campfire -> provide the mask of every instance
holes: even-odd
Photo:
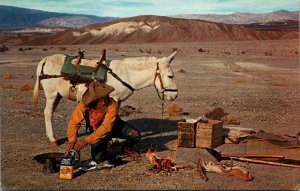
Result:
[[[172,170],[176,170],[175,163],[174,164],[175,155],[172,151],[169,156],[165,159],[166,158],[162,158],[158,156],[157,157],[157,152],[154,150],[150,148],[149,148],[146,154],[146,157],[149,159],[152,166],[149,170],[156,172],[160,172],[161,170],[169,172]]]

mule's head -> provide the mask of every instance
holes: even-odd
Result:
[[[177,52],[175,52],[170,55],[171,56],[161,58],[157,60],[158,64],[158,66],[156,70],[156,75],[154,83],[159,92],[168,100],[173,100],[177,98],[177,94],[178,92],[177,87],[175,81],[175,76],[170,64],[175,57],[175,54],[176,56]],[[159,75],[160,77],[161,75],[161,81],[160,79]]]

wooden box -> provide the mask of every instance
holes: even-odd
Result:
[[[206,123],[198,122],[196,128],[196,147],[203,148],[215,148],[223,144],[223,123],[222,121],[214,120],[208,120],[208,122]]]
[[[195,141],[196,123],[190,123],[183,121],[182,122],[178,122],[178,146],[181,147],[186,147],[191,148],[195,147]]]

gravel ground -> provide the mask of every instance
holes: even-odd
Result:
[[[299,42],[290,40],[288,41],[277,41],[197,43],[159,44],[132,44],[89,46],[66,46],[66,51],[60,46],[47,46],[31,47],[31,50],[19,51],[19,47],[9,47],[9,51],[0,54],[1,82],[1,187],[5,190],[27,190],[31,189],[42,190],[91,190],[118,189],[122,190],[161,189],[184,190],[188,189],[203,190],[207,189],[220,190],[288,190],[295,189],[300,182],[300,170],[296,168],[274,166],[234,161],[234,164],[246,167],[255,178],[251,181],[245,182],[234,177],[226,177],[212,173],[207,173],[209,181],[202,181],[194,169],[183,169],[169,173],[152,173],[147,170],[150,166],[149,160],[145,156],[145,150],[152,144],[157,150],[159,156],[167,157],[177,139],[177,122],[184,117],[177,117],[161,116],[161,105],[153,86],[137,92],[122,104],[139,109],[142,113],[133,113],[123,118],[142,132],[143,137],[139,147],[143,151],[141,161],[133,161],[127,158],[127,163],[116,167],[110,170],[92,171],[78,176],[72,180],[62,180],[58,178],[58,174],[43,174],[41,165],[31,159],[38,154],[50,152],[64,152],[66,145],[66,129],[69,117],[77,103],[63,99],[58,107],[53,119],[54,131],[61,144],[57,147],[51,147],[45,135],[43,112],[45,101],[44,95],[41,90],[38,107],[35,111],[32,101],[32,88],[35,82],[35,71],[38,61],[45,56],[57,53],[74,54],[79,47],[87,52],[87,57],[96,58],[102,47],[108,48],[108,59],[116,59],[133,56],[147,56],[152,55],[160,57],[169,55],[175,48],[179,52],[172,64],[179,92],[178,98],[174,101],[193,117],[199,116],[216,107],[220,107],[226,112],[240,120],[241,126],[269,132],[287,134],[297,134],[300,130],[300,94],[299,57],[298,52]],[[215,160],[206,150],[195,148],[181,148],[177,148],[175,163],[192,165],[200,158],[204,160]],[[224,153],[245,153],[245,144],[225,144],[215,149]],[[90,159],[88,146],[81,154],[82,160]],[[272,56],[265,54],[271,51]],[[151,50],[149,55],[145,50]],[[200,48],[207,51],[200,52]],[[84,133],[83,127],[80,133]],[[29,47],[20,47],[24,49]]]

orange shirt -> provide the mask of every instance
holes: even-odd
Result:
[[[93,144],[97,142],[99,140],[104,137],[111,131],[116,118],[118,113],[118,106],[116,102],[112,99],[110,97],[110,101],[105,115],[102,123],[97,127],[93,127],[94,131],[92,134],[88,135],[85,139],[89,144]],[[84,119],[84,114],[87,109],[81,101],[77,106],[73,112],[69,121],[67,133],[69,142],[76,142],[77,140],[78,130],[81,125],[81,123]]]

